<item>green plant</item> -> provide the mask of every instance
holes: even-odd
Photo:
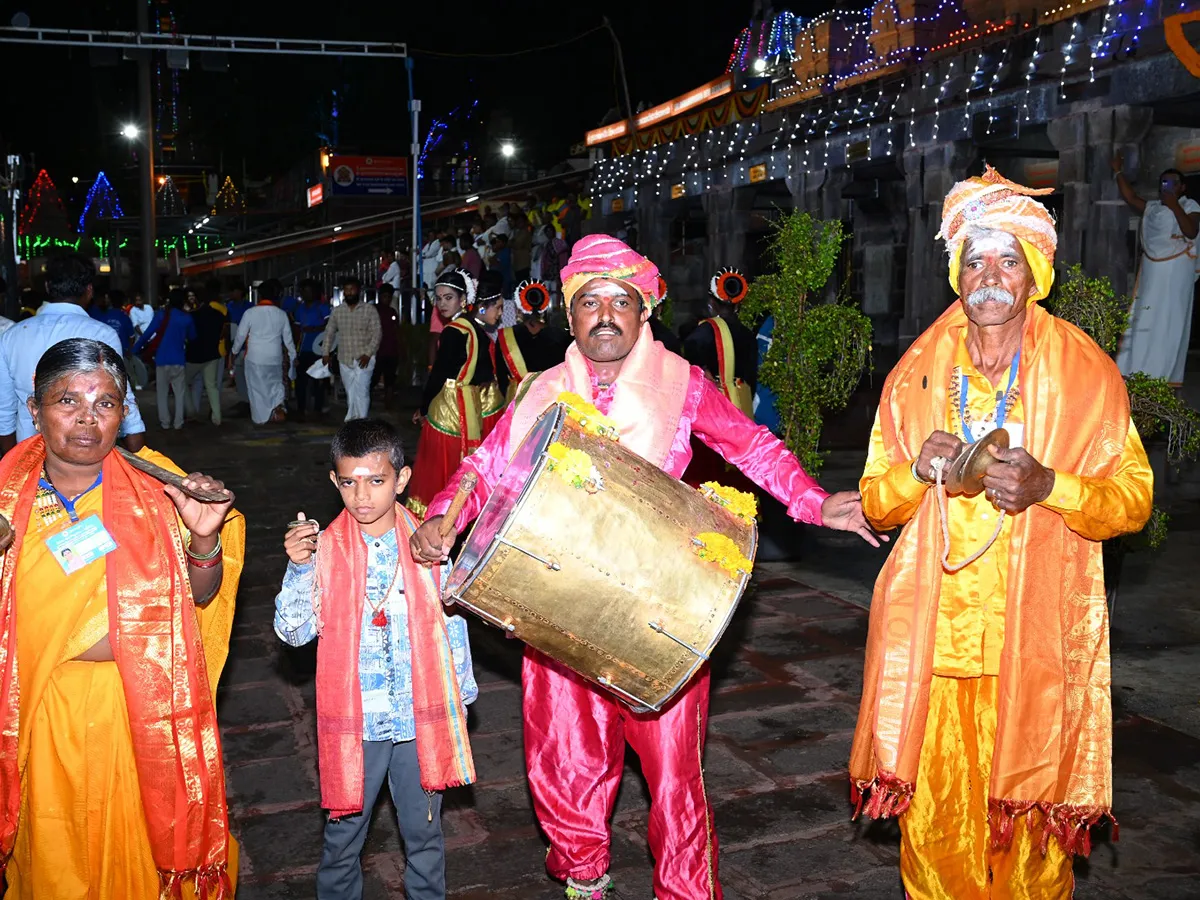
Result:
[[[1166,432],[1168,465],[1177,465],[1200,455],[1200,413],[1188,406],[1166,380],[1138,372],[1125,377],[1132,418],[1141,438],[1147,441]],[[1085,276],[1077,263],[1068,268],[1055,290],[1049,305],[1055,314],[1085,331],[1110,356],[1116,353],[1130,320],[1131,298],[1116,295],[1107,277],[1091,278]],[[1169,516],[1156,505],[1147,524],[1139,534],[1118,539],[1127,550],[1145,547],[1156,550],[1166,539]]]
[[[752,328],[768,314],[774,317],[772,344],[761,365],[758,377],[776,393],[783,441],[812,475],[820,471],[824,455],[818,450],[824,413],[844,408],[868,364],[871,341],[871,322],[859,309],[844,302],[809,305],[809,298],[825,286],[837,262],[840,247],[845,239],[840,221],[818,221],[802,210],[782,214],[771,238],[770,249],[776,271],[758,278],[739,307],[739,317]]]
[[[1165,379],[1152,378],[1138,371],[1125,378],[1131,406],[1131,415],[1143,440],[1148,440],[1166,432],[1168,464],[1176,465],[1200,456],[1200,413],[1187,405]]]
[[[1057,284],[1048,306],[1055,315],[1074,324],[1089,335],[1109,355],[1116,353],[1121,338],[1128,326],[1130,318],[1131,297],[1116,296],[1108,277],[1088,278],[1078,263],[1068,268]]]

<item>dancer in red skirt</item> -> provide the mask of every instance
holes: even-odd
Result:
[[[504,408],[504,391],[496,381],[495,346],[484,328],[497,324],[503,307],[499,284],[485,273],[484,290],[479,290],[468,272],[461,269],[444,272],[435,285],[438,310],[449,322],[441,334],[436,356],[425,386],[420,409],[413,420],[423,424],[406,506],[421,517],[429,501],[443,487],[464,457],[474,450],[494,426]]]

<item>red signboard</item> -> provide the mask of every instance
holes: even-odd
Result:
[[[334,155],[330,160],[329,173],[334,194],[363,195],[402,195],[407,193],[408,178],[407,171],[408,158],[404,157],[360,156],[350,156]]]
[[[312,186],[307,189],[307,204],[309,208],[319,205],[323,200],[323,184],[319,183]]]

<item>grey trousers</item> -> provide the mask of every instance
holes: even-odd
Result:
[[[174,394],[174,417],[173,424],[175,429],[182,429],[184,422],[185,398],[185,365],[165,365],[156,367],[156,384],[158,413],[161,427],[168,430],[172,424],[168,391]]]
[[[324,846],[317,874],[317,900],[362,900],[363,884],[360,856],[366,838],[372,811],[386,777],[394,804],[406,856],[404,887],[407,900],[442,900],[446,897],[444,840],[441,823],[442,794],[429,795],[422,789],[415,742],[364,741],[364,809],[362,814],[327,821],[324,833]]]

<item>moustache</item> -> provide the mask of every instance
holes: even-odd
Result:
[[[613,322],[600,322],[589,331],[589,336],[596,336],[599,331],[607,329],[613,331],[616,336],[623,336],[623,330]]]
[[[1001,302],[1010,306],[1014,304],[1015,298],[1011,293],[1001,287],[991,286],[986,286],[977,289],[969,294],[967,301],[968,305],[973,307],[988,302]]]

